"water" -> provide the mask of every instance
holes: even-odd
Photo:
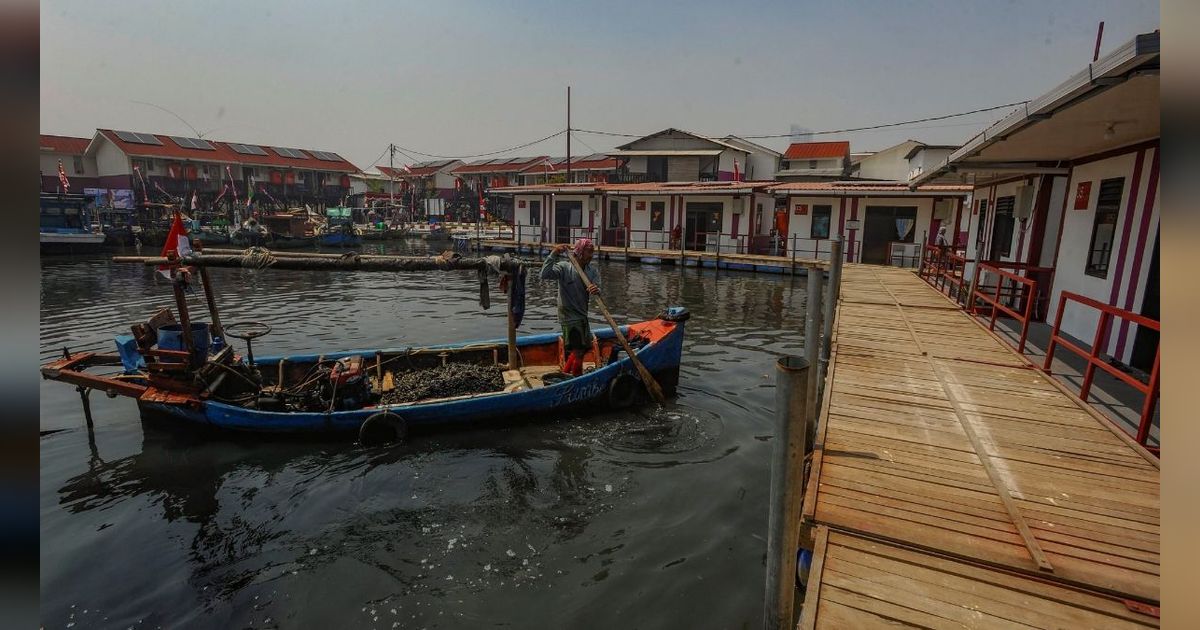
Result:
[[[761,614],[776,355],[801,352],[804,279],[602,262],[603,293],[618,322],[650,318],[670,303],[690,308],[678,398],[664,407],[576,414],[550,421],[419,435],[398,448],[363,450],[346,441],[200,440],[142,426],[132,400],[93,394],[94,438],[88,439],[77,392],[65,383],[41,382],[41,608],[44,627],[324,627],[357,628],[429,627],[722,628],[758,627]],[[478,305],[478,282],[472,273],[406,274],[217,270],[212,271],[226,323],[260,319],[275,331],[256,343],[256,354],[397,346],[503,337],[505,324],[501,295],[487,312]],[[148,269],[96,259],[42,259],[41,343],[45,359],[69,346],[111,349],[111,336],[172,301],[169,288]],[[554,285],[531,279],[522,333],[555,331]]]

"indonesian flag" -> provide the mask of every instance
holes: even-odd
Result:
[[[226,172],[230,181],[229,187],[234,199],[234,205],[237,205],[239,203],[237,194],[236,185],[236,181],[233,177],[229,166],[227,164],[226,168]]]
[[[198,200],[197,195],[197,191],[194,190],[191,201],[191,210],[195,211],[197,210]]]
[[[738,160],[735,159],[733,165],[733,181],[741,181],[741,177],[739,165]]]
[[[178,211],[175,211],[173,221],[161,253],[162,258],[174,254],[181,257],[188,255],[192,252],[186,228]],[[159,273],[169,280],[171,279],[171,270],[169,265],[161,265],[156,269]]]
[[[402,165],[403,167],[404,172],[411,175],[412,171],[409,165]]]
[[[65,171],[62,160],[58,159],[58,177],[64,193],[70,192],[70,183]]]
[[[480,220],[486,219],[486,204],[485,200],[483,196],[483,188],[484,187],[480,186],[479,191],[479,216]]]
[[[222,186],[222,190],[218,196],[214,199],[212,203],[214,208],[218,202],[222,199],[229,189],[228,185],[224,184]]]

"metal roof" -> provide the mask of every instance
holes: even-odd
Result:
[[[898,196],[904,197],[923,196],[953,196],[964,197],[971,193],[973,186],[967,185],[928,184],[911,189],[907,183],[897,182],[838,181],[834,182],[790,182],[777,184],[769,188],[770,192],[778,196],[805,194],[816,196]]]
[[[719,155],[724,151],[721,149],[712,149],[710,150],[616,150],[607,154],[611,156],[620,156],[624,157],[631,156],[715,156]]]
[[[783,160],[826,159],[846,158],[850,153],[850,143],[846,141],[832,141],[830,142],[813,142],[793,143],[788,147],[783,156]]]

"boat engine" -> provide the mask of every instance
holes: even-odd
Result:
[[[344,357],[337,361],[332,368],[329,375],[329,396],[333,398],[333,409],[338,410],[358,409],[369,402],[370,390],[368,375],[363,366],[363,359],[359,356]]]

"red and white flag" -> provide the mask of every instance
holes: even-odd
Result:
[[[172,254],[182,257],[188,255],[192,252],[186,228],[178,211],[175,211],[173,221],[161,253],[161,257],[168,257]],[[160,265],[157,269],[159,273],[169,280],[172,278],[170,265]]]
[[[191,202],[191,210],[196,212],[198,204],[197,191],[193,191]]]
[[[70,183],[65,171],[62,160],[58,159],[58,177],[64,193],[70,192]]]
[[[741,181],[741,176],[738,162],[735,158],[733,165],[733,181]]]

